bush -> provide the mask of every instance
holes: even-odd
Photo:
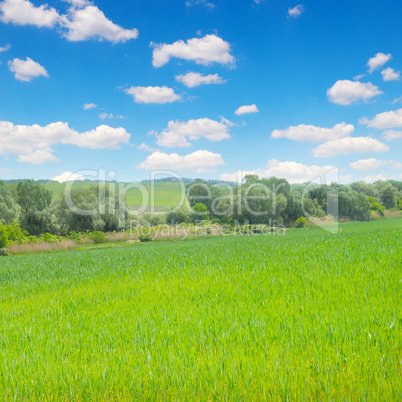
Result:
[[[307,221],[308,220],[304,217],[301,217],[297,219],[296,224],[296,228],[302,228],[306,227]]]
[[[6,247],[8,243],[8,237],[6,229],[1,223],[0,225],[0,249],[2,249]]]
[[[93,240],[95,244],[99,244],[104,243],[106,242],[106,238],[105,233],[98,231],[93,231],[89,236],[89,238]]]
[[[9,256],[10,254],[7,248],[0,248],[0,257]]]
[[[54,244],[59,242],[60,238],[49,233],[44,233],[43,235],[42,233],[41,239],[43,242],[48,243]]]
[[[141,242],[148,242],[152,241],[152,237],[149,229],[143,228],[142,228],[139,234],[140,243]]]

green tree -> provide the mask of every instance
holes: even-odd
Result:
[[[17,201],[21,208],[23,213],[27,213],[31,211],[42,211],[50,207],[52,199],[52,192],[39,184],[33,180],[29,180],[25,181],[20,181],[17,186],[17,194],[18,196]]]
[[[396,188],[393,186],[389,184],[388,184],[382,188],[380,192],[380,196],[382,204],[388,209],[391,209],[396,207],[397,201],[397,196],[398,192]]]
[[[3,181],[0,181],[0,223],[8,225],[15,221],[19,220],[20,212],[20,208],[13,197],[11,192]]]
[[[6,228],[2,225],[4,224],[0,224],[0,249],[2,249],[6,247],[8,243],[8,237]]]
[[[178,204],[174,204],[170,206],[165,208],[166,216],[166,220],[168,224],[172,224],[172,225],[176,224],[185,223],[189,222],[190,216],[190,212],[188,207],[184,204],[180,206],[176,205]]]
[[[192,208],[193,213],[192,214],[192,219],[193,223],[195,223],[204,220],[209,220],[210,218],[208,213],[208,209],[206,205],[202,203],[196,203]]]

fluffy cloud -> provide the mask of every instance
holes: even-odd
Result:
[[[387,177],[382,173],[377,175],[366,176],[363,180],[367,183],[373,183],[379,181],[383,181],[388,180],[388,177]]]
[[[151,153],[155,152],[159,152],[159,150],[148,146],[147,144],[143,143],[137,147],[137,149],[147,152]]]
[[[288,17],[291,18],[296,18],[300,16],[303,13],[304,9],[304,5],[300,4],[292,8],[289,8],[288,11]]]
[[[205,150],[200,150],[184,156],[177,155],[177,153],[169,154],[159,152],[155,152],[147,157],[148,158],[137,167],[148,170],[166,170],[183,171],[194,170],[199,173],[212,170],[218,166],[225,164],[220,154],[215,154]]]
[[[93,103],[87,103],[85,104],[84,104],[83,108],[84,110],[88,110],[92,109],[97,108],[97,105]]]
[[[14,73],[16,79],[21,81],[30,82],[33,78],[41,76],[48,77],[49,76],[45,68],[38,63],[27,57],[26,60],[23,60],[16,58],[12,61],[9,61],[8,63],[10,71]]]
[[[338,139],[350,136],[354,131],[354,126],[350,124],[342,123],[336,125],[332,128],[326,128],[318,127],[311,125],[305,125],[291,126],[285,130],[274,130],[271,135],[272,138],[287,138],[296,141],[302,141],[321,142]]]
[[[220,122],[206,118],[201,118],[203,119],[191,120],[186,122],[174,121],[170,121],[167,128],[160,135],[156,134],[158,145],[166,147],[187,147],[192,145],[188,140],[197,140],[201,138],[205,138],[210,141],[219,141],[230,138],[230,135],[228,131],[228,125],[223,121]]]
[[[389,146],[386,145],[375,139],[367,137],[346,137],[338,140],[328,141],[323,144],[316,147],[313,151],[314,156],[323,158],[338,155],[343,155],[355,153],[383,152],[389,151]]]
[[[46,27],[50,28],[55,26],[60,20],[60,15],[55,9],[45,4],[38,7],[34,6],[30,1],[24,0],[4,0],[0,5],[0,20],[6,23],[10,23],[18,25],[33,25],[39,27]]]
[[[366,125],[369,127],[380,129],[387,129],[391,128],[402,127],[402,109],[394,111],[384,112],[376,115],[371,121],[365,117],[359,120],[359,123]]]
[[[206,65],[213,63],[219,63],[225,65],[229,65],[234,63],[235,59],[230,53],[230,44],[216,35],[211,34],[203,37],[190,39],[185,42],[182,40],[177,41],[172,44],[150,44],[154,47],[153,54],[153,66],[158,68],[163,66],[169,62],[172,57],[187,60],[194,60],[197,64]]]
[[[258,107],[254,104],[250,105],[244,105],[238,108],[235,112],[235,114],[239,116],[241,115],[254,113],[258,113],[259,111]]]
[[[350,163],[350,166],[354,169],[361,171],[375,170],[383,166],[388,163],[385,161],[381,161],[374,158],[369,158],[371,159],[365,159]]]
[[[12,46],[8,44],[2,47],[0,47],[0,53],[3,52],[8,51],[11,47]]]
[[[389,67],[381,71],[381,72],[384,81],[390,81],[399,80],[400,76],[400,72],[397,72],[393,69]]]
[[[31,126],[25,125],[14,125],[12,122],[0,121],[0,155],[14,155],[18,156],[18,161],[38,164],[50,161],[59,161],[53,154],[54,150],[50,147],[59,144],[65,144],[74,145],[82,148],[97,149],[120,149],[121,144],[126,144],[130,141],[130,136],[124,128],[113,128],[106,125],[102,125],[93,130],[81,133],[70,128],[67,123],[58,122],[50,124],[44,127],[35,124]]]
[[[224,80],[217,74],[211,74],[205,76],[199,73],[191,72],[184,75],[179,75],[175,77],[177,81],[182,83],[186,86],[190,88],[196,87],[202,85],[218,84],[222,84],[226,82],[226,80]]]
[[[386,130],[382,135],[382,136],[386,141],[390,141],[402,139],[402,131],[392,130]]]
[[[370,58],[367,64],[369,68],[369,73],[371,73],[385,64],[392,58],[392,54],[377,53],[374,57]]]
[[[226,181],[233,181],[237,182],[242,180],[246,175],[251,174],[266,178],[273,177],[273,176],[286,179],[291,183],[303,183],[308,182],[322,176],[326,173],[336,168],[333,166],[319,166],[315,165],[309,166],[292,161],[280,162],[277,160],[273,159],[268,162],[266,169],[258,169],[251,171],[242,171],[240,177],[236,171],[236,173],[222,174],[219,179]]]
[[[336,104],[343,105],[348,105],[361,99],[366,102],[370,99],[383,93],[377,86],[374,86],[371,82],[367,83],[362,83],[358,81],[342,80],[338,80],[331,88],[327,90],[327,95],[330,101]]]
[[[137,86],[133,86],[125,90],[126,93],[133,96],[136,103],[152,104],[159,104],[172,103],[181,99],[181,97],[175,93],[173,89],[166,86],[160,87],[158,86],[154,87],[150,86],[146,87]]]
[[[113,42],[124,42],[138,37],[138,29],[125,29],[115,24],[107,18],[101,10],[89,1],[85,0],[64,0],[71,4],[68,14],[62,15],[55,9],[45,4],[37,7],[28,0],[4,0],[0,5],[0,20],[7,23],[11,23],[19,25],[33,25],[39,27],[55,28],[56,26],[60,27],[66,38],[71,41],[81,41],[93,38],[100,40],[107,40]]]
[[[81,175],[75,174],[77,173],[68,172],[64,172],[64,173],[58,176],[52,178],[51,180],[56,181],[60,183],[72,182],[77,181],[84,181],[85,179],[85,177]]]
[[[137,29],[125,29],[115,24],[107,18],[99,8],[93,5],[87,5],[83,8],[72,7],[68,15],[63,17],[63,21],[62,25],[68,30],[64,37],[71,41],[81,41],[93,38],[100,40],[107,40],[114,43],[121,42],[125,42],[128,40],[137,38],[139,33]]]
[[[27,155],[19,155],[17,161],[20,162],[24,163],[37,164],[37,165],[49,162],[60,162],[60,159],[53,155],[53,150],[49,149],[47,150],[41,150],[35,151]]]

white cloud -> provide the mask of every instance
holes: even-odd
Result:
[[[50,147],[59,144],[63,144],[74,145],[82,148],[97,149],[120,149],[121,144],[127,144],[130,139],[130,134],[123,128],[113,128],[106,125],[102,125],[93,130],[81,133],[70,128],[67,123],[60,122],[52,123],[43,127],[36,124],[31,126],[25,125],[14,125],[13,123],[5,121],[0,121],[0,155],[17,155],[20,162],[41,163],[58,160],[53,154],[54,150]]]
[[[12,46],[8,44],[2,47],[0,47],[0,53],[3,52],[8,51],[11,47]]]
[[[167,128],[160,135],[156,134],[158,145],[166,147],[187,147],[192,145],[188,140],[197,140],[201,138],[205,138],[210,141],[219,141],[230,138],[230,135],[228,131],[228,125],[223,121],[220,122],[206,118],[201,118],[203,119],[191,120],[186,122],[174,121],[170,121]]]
[[[75,174],[77,173],[68,172],[64,172],[64,173],[58,176],[52,178],[51,180],[56,181],[60,183],[72,182],[77,181],[84,181],[85,179],[85,177],[81,175]]]
[[[172,57],[187,60],[194,60],[197,64],[206,65],[213,63],[219,63],[225,65],[234,64],[235,59],[230,53],[230,44],[216,35],[211,34],[205,36],[202,38],[194,38],[190,39],[185,42],[182,40],[177,41],[172,44],[150,44],[154,47],[153,54],[153,66],[158,68],[163,66],[169,62]]]
[[[55,9],[45,4],[38,7],[34,6],[30,1],[24,0],[4,0],[0,5],[0,20],[6,23],[10,23],[18,25],[33,25],[39,27],[46,27],[50,28],[55,26],[60,20],[60,15]]]
[[[220,175],[220,179],[226,181],[233,181],[237,182],[242,180],[246,175],[251,174],[264,178],[275,177],[287,179],[290,183],[303,183],[308,182],[322,176],[326,173],[336,168],[333,166],[319,166],[315,165],[309,166],[293,161],[280,162],[275,159],[273,159],[268,162],[267,167],[269,169],[258,169],[250,171],[242,171],[240,178],[237,172],[235,173],[224,174]]]
[[[103,120],[108,119],[125,119],[126,117],[122,115],[115,115],[111,113],[107,114],[109,113],[102,112],[104,113],[100,113],[98,117]]]
[[[113,23],[113,22],[106,18],[105,14],[97,7],[93,5],[87,5],[83,8],[77,8],[77,3],[75,2],[68,15],[63,17],[63,21],[62,25],[68,30],[64,37],[71,41],[81,41],[93,38],[100,40],[107,40],[114,43],[121,42],[125,42],[128,40],[137,38],[139,33],[137,29],[125,29]]]
[[[381,72],[384,81],[392,81],[399,80],[400,78],[400,72],[396,72],[393,68],[388,67],[382,71]]]
[[[385,161],[381,161],[374,158],[369,158],[371,159],[365,159],[350,163],[350,166],[354,169],[361,171],[375,170],[378,169],[388,163]]]
[[[97,105],[93,103],[88,103],[84,104],[83,108],[84,110],[88,110],[92,109],[97,108],[98,105]]]
[[[314,157],[320,157],[324,158],[333,156],[338,155],[343,155],[355,153],[383,152],[389,151],[389,146],[386,145],[375,139],[367,137],[347,137],[341,139],[330,141],[325,142],[324,144],[320,145],[313,150]]]
[[[138,37],[138,29],[125,29],[115,24],[107,18],[101,10],[89,1],[83,0],[64,0],[72,5],[67,14],[62,15],[55,9],[45,4],[37,7],[27,0],[4,0],[0,5],[0,20],[7,23],[11,23],[19,25],[34,25],[38,27],[46,27],[51,28],[60,27],[66,38],[71,41],[81,41],[93,38],[100,40],[107,40],[113,42],[124,42]]]
[[[392,104],[401,103],[402,103],[402,96],[398,98],[395,98],[392,102]]]
[[[254,113],[258,113],[259,111],[258,107],[254,104],[250,105],[244,105],[238,108],[235,112],[235,114],[239,116],[241,115]]]
[[[211,2],[210,2],[207,0],[187,0],[185,3],[186,7],[190,7],[196,5],[204,5],[210,8],[214,8],[216,6]]]
[[[380,129],[387,129],[391,128],[402,127],[402,107],[401,109],[394,111],[385,112],[378,114],[371,120],[370,120],[365,117],[360,119],[358,123],[366,125],[369,127]]]
[[[327,90],[327,95],[330,101],[336,104],[343,105],[348,105],[361,99],[366,102],[370,99],[383,93],[379,88],[371,83],[362,83],[358,81],[342,80],[338,80],[331,88]]]
[[[271,135],[272,138],[287,138],[296,141],[302,141],[321,142],[338,139],[350,136],[354,131],[354,126],[343,122],[336,125],[332,128],[326,128],[318,127],[311,125],[305,125],[291,126],[285,130],[274,130]]]
[[[143,143],[137,147],[137,149],[147,152],[153,153],[154,152],[159,152],[159,150],[157,149],[155,149],[151,147],[144,143]]]
[[[174,78],[178,81],[182,83],[186,86],[190,88],[196,87],[202,85],[218,84],[222,84],[226,82],[226,80],[224,80],[217,74],[211,74],[205,76],[199,73],[191,72],[184,75],[179,75]]]
[[[291,18],[296,18],[300,16],[303,13],[304,9],[304,5],[300,4],[292,8],[289,8],[288,11],[288,17]]]
[[[125,90],[126,93],[133,96],[136,103],[153,104],[159,104],[172,103],[181,99],[181,97],[175,93],[173,89],[166,86],[161,87],[157,86],[153,87],[151,86],[145,87],[137,86],[133,86]]]
[[[383,181],[388,180],[388,177],[385,176],[384,173],[383,173],[376,175],[372,175],[366,176],[363,180],[367,183],[373,183],[377,181]]]
[[[137,167],[148,170],[168,170],[181,171],[194,170],[198,173],[208,171],[224,164],[224,162],[220,154],[215,154],[205,150],[200,150],[184,156],[177,155],[177,153],[169,154],[159,152],[155,152],[147,157],[148,158]]]
[[[17,161],[20,162],[24,163],[37,164],[37,165],[49,162],[60,162],[60,159],[53,155],[53,150],[49,149],[48,150],[44,149],[46,150],[39,150],[35,151],[30,154],[26,155],[19,155]]]
[[[384,132],[383,131],[382,137],[387,141],[399,140],[402,139],[402,131],[392,130],[388,130]]]
[[[379,52],[381,53],[377,53],[374,57],[370,58],[367,64],[369,68],[369,73],[371,73],[385,64],[392,58],[392,54],[386,54]]]
[[[353,80],[358,81],[362,78],[363,78],[367,75],[363,74],[358,74],[360,75],[355,75],[357,76],[353,77]]]
[[[49,76],[45,68],[38,63],[27,57],[25,61],[17,58],[13,59],[13,61],[9,61],[8,63],[10,71],[14,73],[16,79],[21,81],[30,82],[33,78],[41,76],[48,77]]]

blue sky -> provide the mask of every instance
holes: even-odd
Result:
[[[71,1],[5,0],[0,2],[0,177],[4,179],[20,178],[50,179],[63,173],[103,168],[115,171],[119,181],[132,181],[148,178],[151,170],[172,170],[186,177],[220,178],[234,180],[237,169],[263,176],[282,176],[295,183],[311,180],[336,166],[340,168],[341,182],[392,178],[402,180],[402,89],[400,73],[402,69],[401,22],[402,3],[391,1],[341,1],[333,2],[311,1],[297,2],[278,0],[255,1],[193,0]]]

